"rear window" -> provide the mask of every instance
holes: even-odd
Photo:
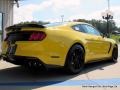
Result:
[[[65,24],[67,23],[59,22],[55,22],[57,23],[52,23],[44,25],[46,27],[51,27],[60,26]]]

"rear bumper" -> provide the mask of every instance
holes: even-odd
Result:
[[[44,63],[49,65],[53,65],[64,66],[64,65],[65,60],[66,56],[67,51],[65,46],[63,49],[63,46],[59,44],[50,44],[53,42],[47,42],[49,43],[42,41],[44,42],[17,42],[15,43],[17,46],[16,50],[14,54],[14,58],[18,58],[17,59],[26,57],[29,58],[27,57],[32,57],[36,58]],[[8,57],[9,56],[5,55],[7,51],[8,47],[7,43],[5,42],[4,41],[2,48],[2,54]]]
[[[39,69],[37,68],[42,69],[46,69],[51,68],[60,67],[62,66],[55,65],[51,65],[43,63],[41,60],[35,57],[31,57],[21,56],[15,56],[17,55],[12,56],[2,55],[3,60],[14,64],[16,65],[20,65],[33,68],[35,69]]]
[[[38,58],[34,57],[21,56],[11,55],[12,56],[8,55],[10,56],[4,54],[2,55],[1,56],[5,62],[6,61],[17,65],[22,65],[30,67],[38,67],[46,69],[51,68],[58,67],[62,67],[60,65],[56,65],[46,64],[43,62],[41,62],[43,61]]]
[[[4,60],[11,63],[19,65],[26,65],[30,63],[31,61],[31,63],[34,62],[38,62],[40,64],[45,66],[45,65],[42,61],[37,58],[33,57],[20,56],[12,55],[4,55],[6,54],[2,55],[3,60]]]

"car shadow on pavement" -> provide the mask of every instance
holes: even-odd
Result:
[[[84,69],[83,72],[83,73],[87,73],[91,71],[98,70],[104,70],[104,67],[109,66],[115,64],[114,62],[108,60],[106,61],[102,61],[91,63],[86,64]]]
[[[51,85],[58,84],[65,81],[69,80],[76,77],[87,73],[91,71],[98,70],[96,69],[103,70],[104,67],[112,65],[113,63],[109,61],[103,61],[105,62],[101,61],[103,62],[98,62],[85,65],[85,67],[81,73],[76,75],[69,75],[65,73],[62,69],[58,68],[54,69],[50,69],[49,71],[41,71],[38,73],[32,73],[28,70],[22,67],[18,66],[19,67],[14,67],[0,70],[0,90],[8,90],[8,87],[5,86],[10,86],[11,90],[30,90],[39,88]]]

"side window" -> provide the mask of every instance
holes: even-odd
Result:
[[[73,29],[77,31],[84,32],[85,32],[82,26],[80,25],[76,25],[72,26]]]
[[[87,25],[83,25],[84,29],[86,33],[95,35],[100,36],[100,34],[98,30],[91,26]]]

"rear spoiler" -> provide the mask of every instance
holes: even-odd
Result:
[[[45,28],[45,26],[38,24],[24,24],[22,25],[16,25],[10,26],[6,28],[6,31],[20,31],[21,29],[22,28],[27,27],[40,28]]]

